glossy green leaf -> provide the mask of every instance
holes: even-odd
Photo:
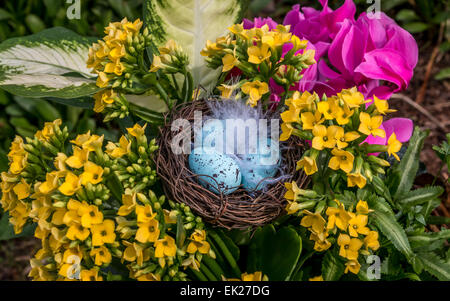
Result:
[[[443,187],[435,186],[433,187],[426,187],[417,189],[409,192],[402,196],[399,196],[397,200],[396,200],[401,206],[406,208],[422,204],[433,200],[440,196],[444,191]]]
[[[284,227],[276,231],[273,225],[267,225],[255,233],[249,247],[248,262],[248,272],[261,271],[268,276],[271,281],[284,281],[289,280],[293,272],[300,257],[302,246],[301,238],[293,228],[289,227]]]

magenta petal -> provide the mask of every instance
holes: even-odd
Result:
[[[249,29],[254,28],[254,24],[251,20],[245,19],[243,21],[243,25],[244,29]]]
[[[388,138],[393,134],[391,133],[395,133],[398,140],[403,143],[408,142],[412,135],[414,127],[413,121],[409,119],[405,118],[394,118],[387,121],[383,122],[383,127],[385,128],[386,134],[386,139],[390,139]]]
[[[287,13],[283,22],[284,25],[291,25],[291,27],[294,27],[300,20],[304,20],[305,19],[303,14],[300,11],[300,4],[299,6],[298,4],[293,6],[292,10]]]
[[[392,49],[377,49],[365,54],[365,61],[355,69],[355,72],[359,72],[365,76],[372,79],[385,80],[395,84],[399,87],[396,91],[405,89],[407,86],[413,75],[413,70],[406,61],[402,54]]]

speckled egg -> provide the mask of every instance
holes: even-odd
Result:
[[[267,139],[266,143],[262,142],[259,147],[255,154],[250,154],[244,155],[242,159],[239,163],[242,173],[242,181],[243,187],[249,191],[254,190],[263,190],[270,184],[272,179],[266,179],[269,178],[273,178],[277,173],[280,161],[280,155],[279,144],[275,142],[272,143],[271,139]]]
[[[195,148],[189,156],[189,166],[191,171],[195,174],[200,175],[198,178],[200,184],[209,190],[217,194],[221,192],[226,195],[231,193],[237,190],[241,184],[242,178],[241,169],[234,159],[217,151],[213,148]]]
[[[202,129],[202,147],[212,147],[218,149],[220,146],[220,141],[223,150],[225,131],[225,123],[223,120],[212,119],[205,120]],[[198,133],[195,134],[198,136]]]

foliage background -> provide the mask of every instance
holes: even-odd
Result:
[[[381,0],[382,10],[415,36],[420,48],[419,62],[413,79],[407,91],[391,100],[390,105],[398,111],[396,116],[411,118],[419,127],[431,129],[431,134],[425,143],[425,149],[421,155],[421,160],[424,164],[416,184],[421,185],[430,184],[435,175],[439,176],[438,184],[447,185],[442,205],[434,214],[449,216],[450,201],[448,184],[449,173],[445,167],[440,171],[440,161],[432,150],[432,145],[440,144],[449,130],[450,122],[447,115],[450,105],[450,25],[448,0]],[[0,42],[12,37],[28,35],[55,26],[64,26],[82,35],[91,36],[101,36],[104,27],[110,22],[121,20],[124,16],[132,20],[142,16],[142,0],[81,0],[81,20],[69,20],[66,16],[67,8],[71,5],[59,0],[0,0]],[[66,120],[71,132],[85,132],[89,130],[105,135],[108,139],[114,139],[118,134],[117,127],[114,123],[104,124],[102,118],[87,110],[60,105],[44,99],[29,99],[13,96],[0,90],[0,172],[7,168],[7,151],[11,141],[16,133],[23,136],[30,136],[46,122],[59,118]],[[7,220],[0,211],[0,280],[26,280],[30,255],[36,251],[38,245],[33,238],[25,237],[6,240],[1,240],[12,230],[8,228]],[[251,0],[247,17],[268,16],[281,23],[284,15],[296,4],[321,8],[317,0]],[[365,11],[369,6],[366,0],[355,0],[358,6],[358,13]],[[329,6],[337,7],[342,4],[343,0],[329,0]]]

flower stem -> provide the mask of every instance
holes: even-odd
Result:
[[[216,243],[223,253],[223,254],[229,263],[232,269],[232,270],[236,277],[240,277],[241,276],[241,272],[233,256],[230,252],[226,245],[223,241],[219,236],[219,235],[212,231],[209,234]]]

